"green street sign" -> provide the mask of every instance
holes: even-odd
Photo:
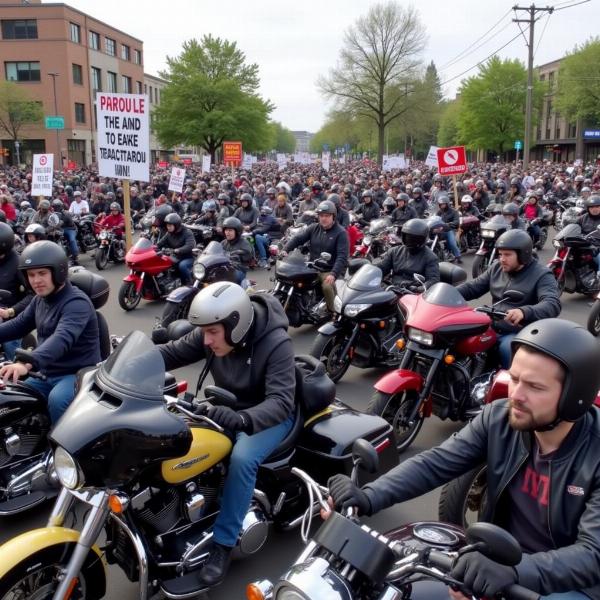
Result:
[[[46,129],[64,129],[64,116],[45,116],[45,125]]]
[[[517,150],[521,150],[523,146],[522,145],[522,141],[520,140],[516,140],[514,143],[514,149]]]

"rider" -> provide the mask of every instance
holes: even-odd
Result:
[[[533,240],[534,246],[539,242],[541,230],[538,221],[543,217],[543,212],[541,207],[538,202],[538,197],[533,191],[527,194],[527,202],[521,206],[521,215],[530,223],[528,228]]]
[[[510,532],[518,541],[524,552],[521,562],[513,568],[489,560],[480,552],[459,554],[451,574],[479,597],[493,597],[506,586],[518,583],[547,598],[566,600],[587,600],[600,597],[600,571],[597,564],[600,551],[599,506],[600,484],[597,475],[600,469],[600,411],[593,405],[600,382],[600,347],[593,336],[580,326],[561,319],[548,319],[527,325],[513,340],[508,400],[486,404],[481,414],[439,446],[407,460],[361,489],[345,475],[336,475],[329,480],[330,503],[341,510],[356,506],[360,514],[370,515],[394,504],[420,496],[471,470],[474,465],[487,464],[487,500],[483,506],[481,520],[493,522]],[[453,598],[465,597],[452,591]]]
[[[119,247],[121,253],[124,253],[125,247],[122,237],[125,230],[125,218],[121,211],[120,203],[114,202],[110,204],[110,214],[106,216],[99,222],[99,226],[104,229],[104,228],[114,230],[115,238],[120,241]]]
[[[295,379],[293,346],[287,331],[287,319],[280,304],[269,294],[249,295],[237,285],[229,282],[218,282],[205,287],[192,301],[188,320],[197,327],[185,337],[159,347],[165,361],[165,368],[169,370],[191,364],[203,358],[207,360],[215,384],[235,394],[239,400],[235,409],[225,406],[212,406],[207,413],[208,417],[235,435],[235,443],[231,454],[218,516],[213,529],[213,546],[209,558],[198,574],[200,583],[211,587],[222,582],[229,566],[231,550],[235,546],[253,494],[258,467],[276,448],[291,429],[293,422]]]
[[[362,203],[356,213],[359,218],[359,225],[366,226],[374,219],[380,218],[380,207],[373,199],[373,192],[370,190],[366,190],[362,195]]]
[[[27,384],[38,390],[47,398],[51,422],[55,424],[74,398],[76,374],[82,368],[95,365],[101,361],[98,319],[94,308],[86,294],[68,282],[68,260],[62,248],[50,241],[38,241],[26,247],[21,254],[18,268],[24,273],[29,287],[33,290],[34,296],[26,308],[13,319],[0,325],[0,342],[21,338],[36,329],[38,344],[31,354],[31,363],[17,362],[0,367],[0,378],[16,380],[20,377],[25,377],[32,369],[43,373],[45,380],[28,378]]]
[[[321,287],[329,310],[333,313],[333,305],[335,298],[335,280],[343,276],[347,265],[349,250],[349,244],[347,232],[335,220],[337,213],[336,207],[332,202],[325,200],[320,203],[317,209],[319,221],[307,227],[291,239],[284,248],[284,252],[289,252],[309,241],[309,260],[313,261],[320,257],[321,253],[326,252],[331,255],[330,263],[332,268],[329,273],[320,273]]]
[[[414,208],[409,203],[411,198],[404,192],[398,194],[396,201],[397,207],[392,213],[392,221],[394,225],[401,227],[408,221],[412,219],[417,218],[417,214]]]
[[[586,201],[586,212],[578,218],[577,223],[581,228],[582,234],[587,235],[595,231],[597,231],[600,226],[600,195],[591,195]],[[594,255],[594,260],[597,266],[597,270],[598,274],[597,278],[600,282],[600,251]]]
[[[243,226],[240,220],[236,217],[229,217],[223,221],[223,231],[225,238],[221,241],[221,245],[230,256],[235,267],[237,283],[241,284],[246,277],[247,271],[254,256],[253,250],[249,242],[242,236]]]
[[[251,230],[256,226],[260,214],[258,209],[254,206],[253,207],[252,196],[248,193],[243,193],[240,198],[240,207],[235,211],[233,216],[238,218],[241,222],[245,230]]]
[[[401,233],[402,245],[394,246],[385,253],[380,262],[375,264],[382,270],[384,276],[391,272],[394,285],[405,286],[414,291],[422,291],[422,285],[414,279],[413,274],[418,273],[425,277],[425,288],[430,286],[440,281],[439,264],[436,255],[426,245],[429,234],[429,227],[425,221],[417,218],[408,221],[402,226]]]
[[[518,205],[513,202],[509,202],[504,204],[502,208],[502,215],[507,222],[510,226],[510,229],[517,229],[521,230],[526,231],[527,225],[525,221],[519,217],[520,210]]]
[[[456,239],[455,232],[459,227],[460,221],[459,212],[450,206],[449,199],[446,194],[438,194],[437,201],[439,209],[436,214],[448,226],[448,230],[444,234],[447,243],[450,250],[454,256],[454,261],[458,264],[462,264],[461,254]]]
[[[181,217],[176,213],[172,212],[165,217],[164,222],[167,232],[157,243],[157,249],[168,248],[172,250],[172,257],[176,263],[184,285],[189,285],[192,281],[192,271],[194,259],[192,252],[196,245],[195,239],[191,230],[183,226]]]
[[[533,255],[533,247],[531,237],[523,230],[509,230],[501,235],[495,244],[499,258],[490,265],[487,270],[474,280],[460,285],[456,288],[467,301],[482,297],[486,292],[491,294],[493,302],[498,310],[507,312],[504,321],[495,322],[494,326],[499,334],[499,351],[502,368],[508,368],[510,361],[510,343],[521,328],[529,323],[542,319],[556,317],[560,314],[561,306],[556,280],[549,269],[537,262]],[[507,290],[523,293],[523,297],[520,301],[503,300]]]
[[[421,187],[415,187],[412,191],[412,199],[408,205],[415,211],[418,218],[424,218],[426,213],[429,209],[427,201],[424,197],[422,191]]]
[[[267,250],[272,239],[281,235],[281,229],[279,223],[272,214],[273,212],[269,206],[263,205],[260,210],[260,216],[257,224],[253,230],[255,244],[259,257],[258,267],[265,268],[268,266],[267,257]]]
[[[79,250],[77,240],[77,228],[73,220],[72,214],[66,210],[63,202],[57,198],[52,201],[52,208],[54,212],[60,219],[60,227],[62,228],[63,234],[68,241],[71,258],[73,265],[78,265],[78,256]]]

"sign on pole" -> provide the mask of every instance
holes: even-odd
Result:
[[[238,166],[241,164],[243,155],[242,150],[242,141],[223,141],[223,161],[225,165],[232,166]]]
[[[99,175],[103,177],[112,177],[149,182],[150,155],[149,148],[149,106],[146,95],[106,93],[98,93],[96,101],[98,130],[97,141],[98,150],[97,154],[98,160]]]
[[[52,197],[53,177],[53,164],[54,154],[33,154],[33,162],[31,186],[31,196],[41,196]]]
[[[329,171],[330,167],[330,153],[328,152],[323,152],[322,155],[322,167],[325,171]]]
[[[467,168],[465,147],[463,146],[438,148],[436,152],[437,153],[438,169],[440,175],[445,176],[457,175],[466,172]]]
[[[45,116],[45,125],[46,129],[64,129],[64,116]]]
[[[437,153],[438,147],[436,146],[430,146],[428,154],[425,163],[428,166],[438,167]]]
[[[185,178],[186,169],[177,167],[172,167],[168,188],[168,191],[174,191],[180,193],[182,192]]]
[[[253,159],[252,155],[244,154],[244,156],[242,162],[242,168],[246,170],[250,170],[252,169]]]
[[[211,165],[211,156],[209,155],[203,155],[202,160],[202,169],[203,173],[210,173]]]
[[[276,157],[278,168],[278,170],[282,170],[286,168],[287,164],[287,158],[286,154],[282,153],[277,153]]]
[[[517,151],[522,149],[522,141],[520,140],[516,140],[514,143],[514,149],[517,150]]]

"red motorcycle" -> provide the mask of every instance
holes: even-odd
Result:
[[[425,419],[433,414],[442,419],[466,421],[475,417],[481,410],[494,373],[498,370],[499,361],[495,347],[497,335],[492,326],[493,320],[502,320],[507,314],[490,305],[472,309],[455,288],[445,283],[437,283],[421,295],[405,295],[398,302],[405,317],[406,350],[399,368],[385,375],[374,386],[376,390],[366,412],[382,416],[392,425],[396,433],[398,451],[402,452],[414,441]],[[508,290],[500,302],[518,302],[522,297],[521,292]]]
[[[125,261],[130,273],[124,278],[118,294],[119,305],[126,311],[130,311],[136,308],[142,298],[149,300],[156,300],[165,298],[173,291],[183,285],[176,264],[165,251],[158,251],[149,239],[142,236],[126,254]]]

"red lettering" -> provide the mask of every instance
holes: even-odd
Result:
[[[143,114],[145,110],[145,100],[142,98],[128,98],[112,96],[101,96],[100,101],[100,107],[103,109],[115,112],[124,112],[138,114]]]
[[[545,475],[540,475],[531,468],[527,466],[525,473],[521,491],[528,494],[532,498],[538,501],[541,505],[546,506],[548,505],[549,493],[549,477]]]

